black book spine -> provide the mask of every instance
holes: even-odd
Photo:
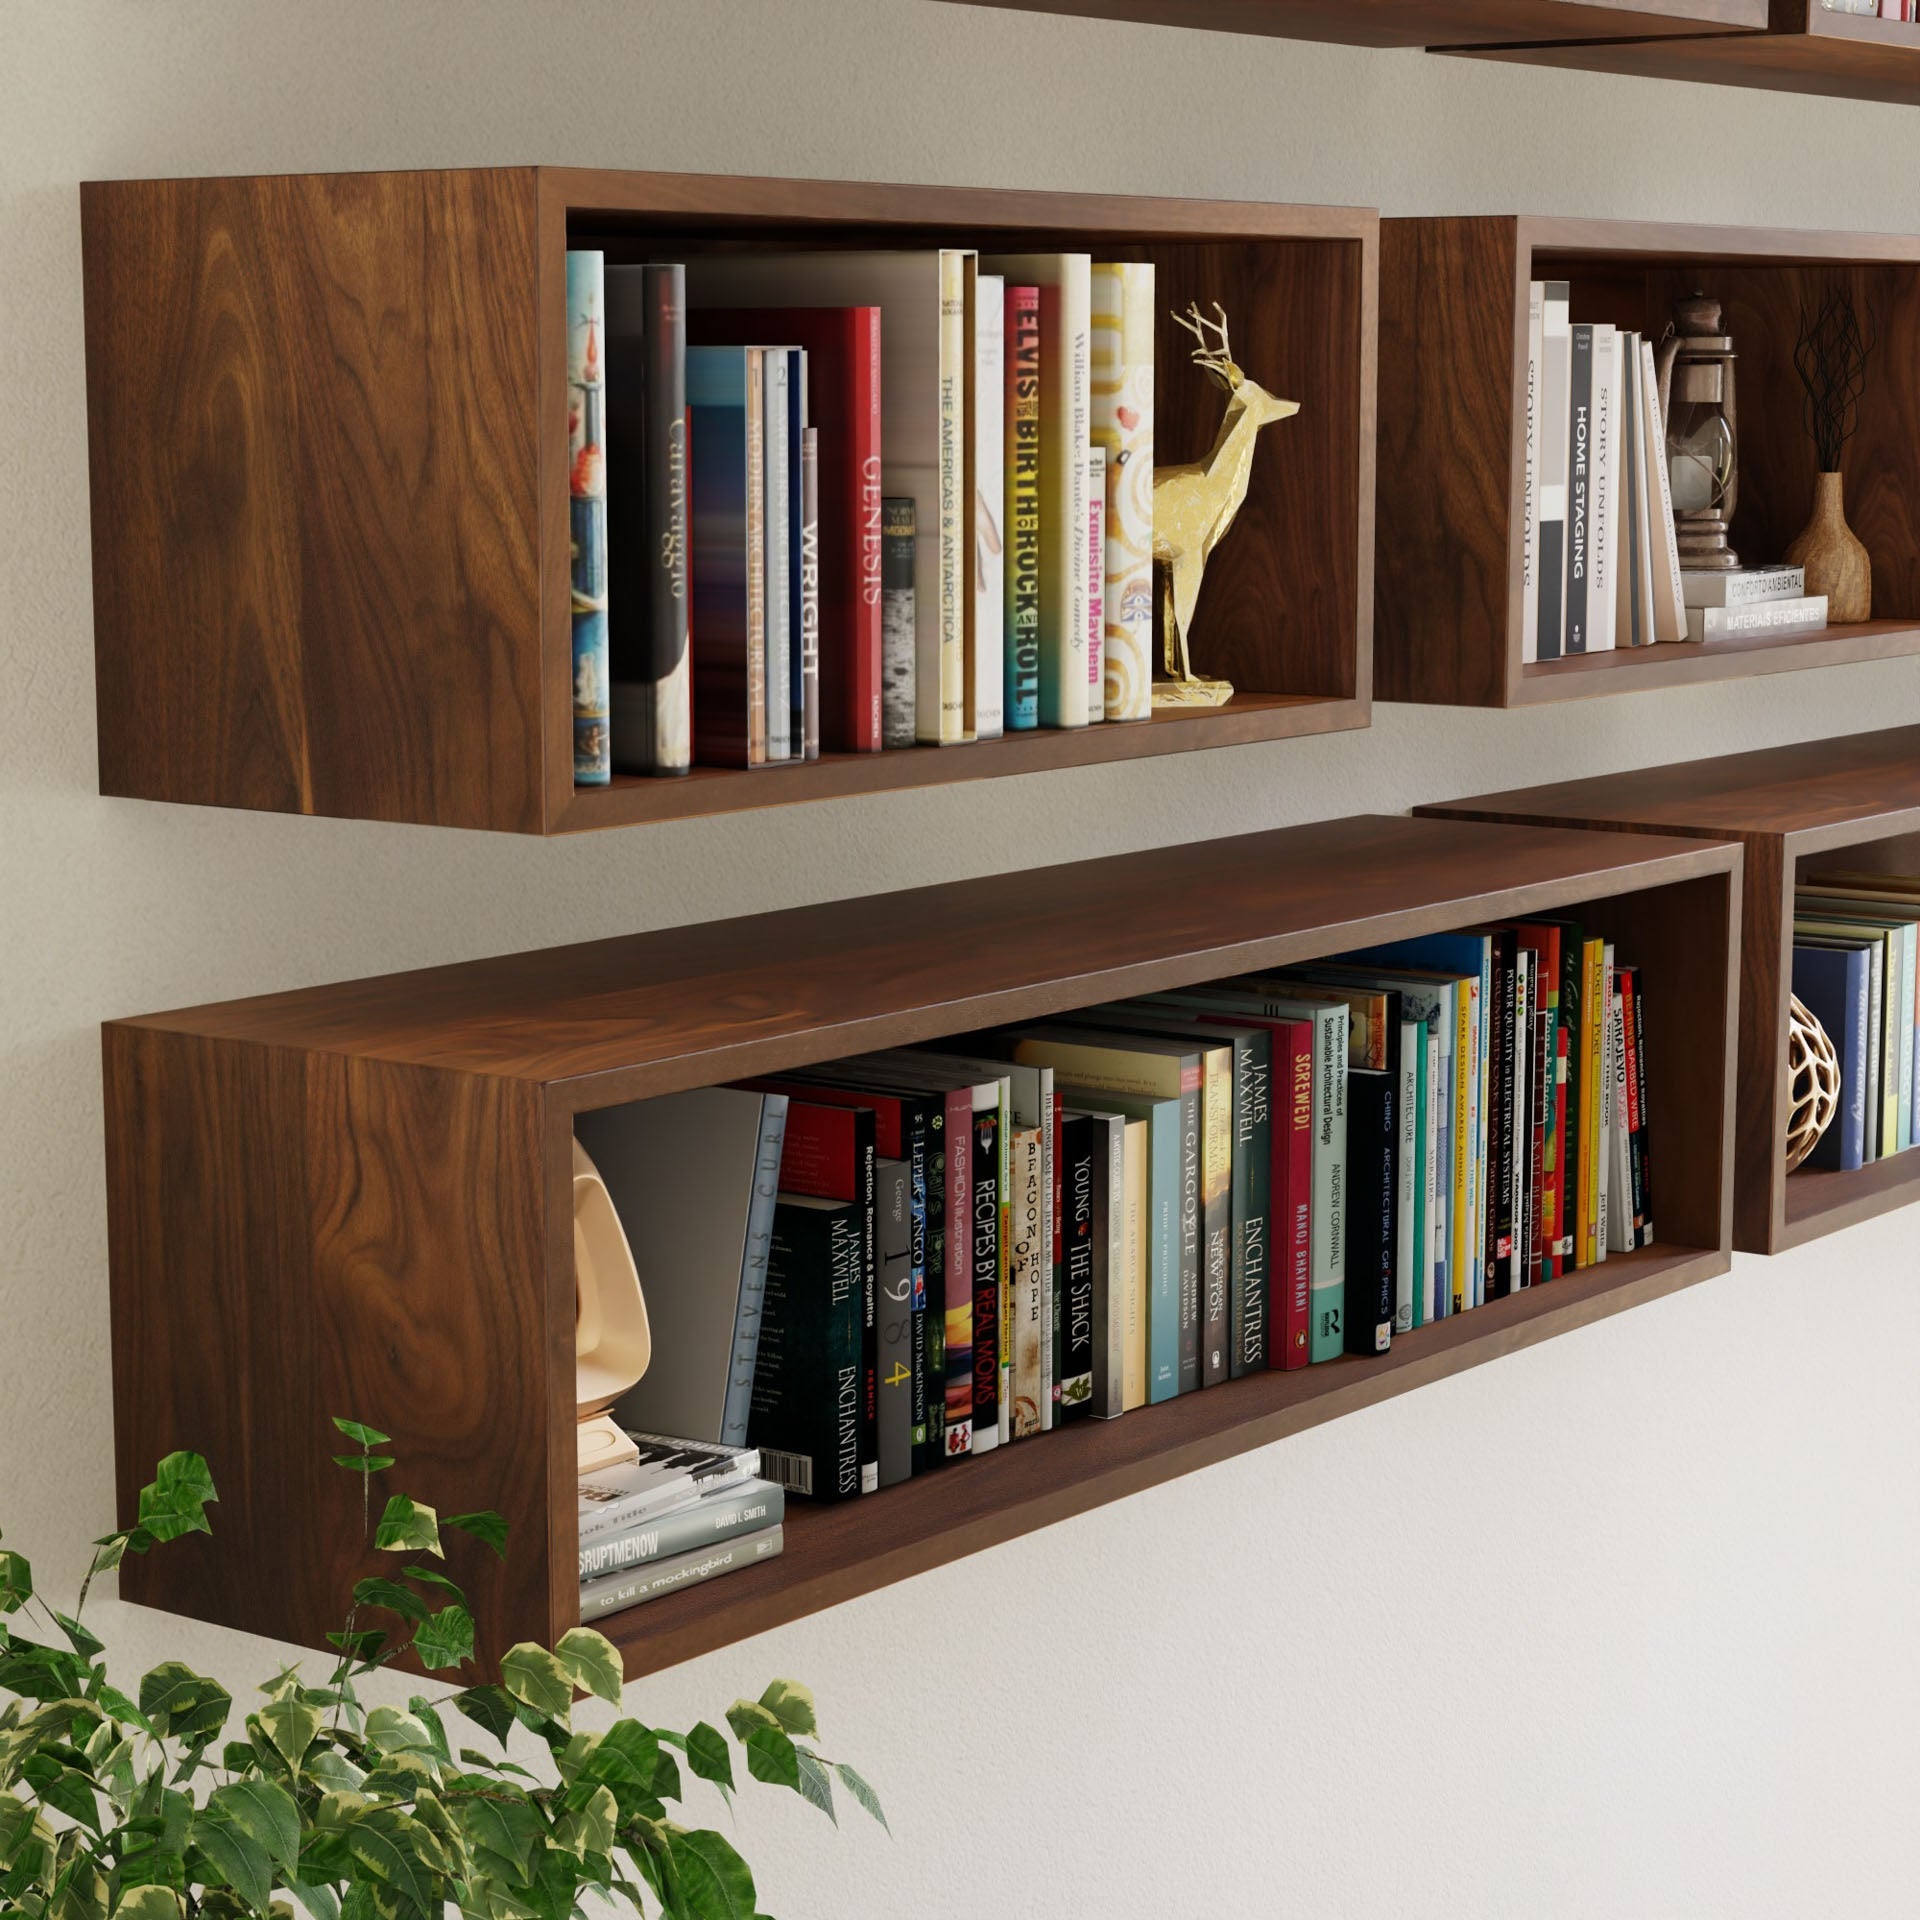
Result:
[[[914,1291],[912,1170],[908,1160],[880,1160],[876,1168],[879,1245],[878,1331],[879,1363],[877,1436],[879,1487],[901,1483],[912,1474],[914,1433],[913,1302]]]
[[[1345,1350],[1351,1354],[1382,1354],[1390,1349],[1394,1308],[1394,1258],[1396,1242],[1395,1115],[1395,1078],[1390,1072],[1353,1068],[1348,1075],[1348,1203],[1345,1221]]]
[[[924,1104],[925,1174],[927,1224],[923,1295],[917,1319],[916,1359],[920,1370],[925,1435],[916,1438],[915,1469],[917,1473],[945,1463],[945,1255],[947,1230],[947,1161],[944,1102],[936,1096]]]
[[[875,1145],[875,1116],[869,1108],[856,1110],[854,1185],[862,1232],[862,1364],[863,1370],[859,1454],[862,1492],[877,1490],[878,1474],[879,1280],[877,1161]]]
[[[1557,990],[1544,974],[1545,955],[1536,950],[1534,955],[1533,1068],[1530,1091],[1532,1109],[1530,1119],[1533,1156],[1528,1199],[1528,1229],[1521,1285],[1532,1286],[1540,1273],[1543,1253],[1546,1136],[1553,1119],[1554,1029],[1548,1003],[1549,995]]]
[[[1630,996],[1633,1027],[1631,1056],[1627,1062],[1634,1110],[1638,1122],[1628,1138],[1636,1243],[1642,1246],[1651,1245],[1650,1171],[1647,1152],[1647,1093],[1645,1073],[1645,1015],[1642,972],[1638,966],[1616,970],[1627,983],[1626,992]]]
[[[861,1491],[860,1435],[863,1354],[862,1228],[856,1203],[782,1199],[775,1208],[747,1442],[760,1450],[762,1475],[793,1493],[825,1501],[857,1497]]]
[[[1233,1191],[1234,1247],[1230,1376],[1236,1378],[1267,1367],[1271,1243],[1272,1043],[1270,1033],[1250,1030],[1236,1038],[1234,1046],[1234,1134]]]
[[[1593,326],[1578,323],[1571,328],[1571,360],[1566,548],[1566,606],[1565,653],[1578,654],[1588,650],[1588,584],[1590,571],[1591,493],[1591,419],[1593,376]]]
[[[1509,1293],[1509,1263],[1512,1249],[1514,1161],[1512,1116],[1515,1081],[1515,948],[1512,933],[1498,932],[1493,935],[1492,967],[1494,1040],[1489,1077],[1488,1153],[1491,1178],[1486,1237],[1483,1297],[1489,1301]]]
[[[668,776],[687,773],[691,763],[691,736],[688,573],[690,544],[686,479],[687,409],[685,382],[686,306],[683,265],[654,263],[645,269],[647,391],[645,403],[645,478],[646,553],[651,581],[646,676],[651,685],[652,739],[647,748],[648,772]]]
[[[1180,1249],[1178,1371],[1177,1390],[1181,1395],[1199,1389],[1203,1381],[1201,1368],[1203,1231],[1201,1189],[1201,1131],[1199,1074],[1195,1071],[1192,1085],[1184,1087],[1180,1098],[1181,1132]]]
[[[1096,1126],[1090,1117],[1076,1113],[1065,1118],[1061,1131],[1065,1207],[1061,1317],[1062,1370],[1059,1376],[1058,1415],[1062,1423],[1087,1416],[1093,1408],[1094,1316],[1096,1241],[1100,1229],[1095,1206]]]
[[[997,1106],[974,1113],[972,1167],[972,1306],[973,1452],[985,1452],[998,1443],[998,1414],[1001,1383],[999,1126],[1001,1117]]]

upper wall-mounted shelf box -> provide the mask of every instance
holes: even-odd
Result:
[[[513,169],[88,184],[83,201],[100,785],[111,795],[549,834],[1364,726],[1370,693],[1377,217],[1355,210],[722,177]],[[564,273],[569,243],[632,261],[723,247],[1002,245],[1155,262],[1161,309],[1220,299],[1241,360],[1302,412],[1262,440],[1234,538],[1215,556],[1196,621],[1193,664],[1239,690],[1228,708],[945,749],[921,748],[575,790],[572,778]],[[1168,463],[1204,455],[1219,423],[1219,393],[1187,363],[1185,334],[1161,326],[1156,454]]]
[[[1656,1244],[1394,1339],[1390,1354],[1262,1374],[1045,1436],[838,1506],[791,1505],[784,1555],[604,1622],[635,1675],[712,1649],[1726,1270],[1739,852],[1723,844],[1418,819],[1357,818],[1080,863],[1030,875],[1014,903],[997,877],[120,1021],[104,1032],[116,1448],[121,1505],[128,1517],[157,1456],[187,1446],[208,1457],[224,1494],[217,1528],[122,1569],[128,1598],[316,1646],[358,1572],[358,1493],[329,1462],[327,1415],[348,1410],[393,1434],[412,1490],[446,1510],[499,1509],[515,1543],[506,1561],[461,1568],[489,1659],[520,1638],[550,1639],[578,1622],[571,1140],[580,1112],[1478,922],[1567,910],[1636,957],[1646,978],[1648,1109],[1660,1169]]]
[[[1920,650],[1920,530],[1910,508],[1920,493],[1920,395],[1904,373],[1920,354],[1920,239],[1857,234],[1505,216],[1383,221],[1376,686],[1382,699],[1506,707],[1910,654]],[[1731,544],[1748,563],[1777,561],[1811,515],[1816,465],[1792,354],[1805,307],[1832,281],[1844,281],[1879,328],[1866,402],[1845,460],[1847,518],[1871,555],[1874,619],[1803,637],[1638,647],[1523,665],[1521,601],[1529,281],[1568,280],[1574,321],[1609,322],[1660,338],[1677,299],[1702,289],[1720,300],[1736,353],[1740,501]]]
[[[1920,874],[1920,727],[1909,727],[1457,801],[1421,811],[1443,816],[1737,840],[1745,847],[1733,1245],[1745,1252],[1776,1253],[1920,1198],[1920,1151],[1907,1150],[1849,1172],[1783,1169],[1791,1094],[1785,1068],[1792,973],[1794,887],[1806,874],[1850,870],[1909,876]]]
[[[1051,14],[1083,16],[1376,47],[1464,47],[1726,33],[1765,27],[1768,0],[987,0],[992,4]]]
[[[1907,104],[1920,103],[1920,24],[1832,10],[1820,0],[1772,0],[1763,33],[1698,37],[1645,38],[1610,42],[1598,36],[1581,44],[1502,49],[1492,57],[1646,76]]]

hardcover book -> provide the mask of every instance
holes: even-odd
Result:
[[[817,761],[820,750],[820,711],[819,644],[820,620],[819,431],[810,425],[803,429],[799,470],[801,490],[799,568],[799,619],[800,677],[797,716],[799,747],[797,757]]]
[[[1096,1263],[1104,1240],[1104,1223],[1096,1218],[1095,1195],[1097,1142],[1091,1116],[1070,1111],[1062,1131],[1061,1144],[1065,1214],[1063,1222],[1063,1280],[1060,1307],[1062,1327],[1058,1405],[1062,1422],[1084,1417],[1092,1413],[1095,1340]]]
[[[728,1491],[718,1492],[679,1507],[672,1512],[599,1537],[579,1547],[579,1577],[582,1585],[633,1566],[657,1562],[745,1533],[780,1524],[784,1515],[784,1492],[779,1486],[754,1478]]]
[[[1150,718],[1153,657],[1152,515],[1154,451],[1155,268],[1151,262],[1095,263],[1090,270],[1090,394],[1093,443],[1105,453],[1103,711],[1107,721],[1136,721]]]
[[[1539,566],[1536,649],[1540,662],[1560,658],[1564,650],[1565,573],[1571,362],[1570,287],[1567,281],[1550,281],[1543,284],[1540,421]]]
[[[1540,608],[1540,531],[1541,383],[1543,374],[1545,282],[1531,281],[1529,287],[1528,348],[1525,399],[1525,427],[1522,504],[1522,661],[1527,664],[1539,660]]]
[[[1106,506],[1106,471],[1104,450],[1095,445],[1089,452],[1087,479],[1088,513],[1088,625],[1087,648],[1088,668],[1087,717],[1090,724],[1104,721],[1104,683],[1102,662],[1104,649],[1104,525]]]
[[[688,1586],[780,1554],[784,1543],[784,1527],[777,1525],[635,1568],[583,1585],[580,1591],[580,1614],[583,1625]]]
[[[913,499],[893,495],[882,502],[882,745],[889,749],[911,747],[916,743],[916,633],[918,621],[915,572],[918,547]]]
[[[757,1451],[642,1432],[632,1432],[637,1458],[628,1464],[580,1477],[578,1538],[582,1546],[751,1483],[760,1470]]]
[[[1589,591],[1591,570],[1592,444],[1594,326],[1582,323],[1571,326],[1566,509],[1566,574],[1564,652],[1579,655],[1588,650]]]
[[[576,785],[605,785],[610,777],[608,632],[608,546],[605,441],[604,318],[604,254],[597,250],[569,250],[567,257],[567,308],[574,779]]]
[[[642,1274],[655,1358],[646,1375],[621,1401],[616,1415],[623,1426],[730,1446],[748,1444],[748,1403],[763,1315],[770,1233],[788,1109],[787,1095],[713,1087],[577,1114],[574,1132],[601,1175]]]
[[[913,1385],[914,1295],[912,1165],[907,1159],[889,1158],[876,1161],[876,1207],[878,1230],[877,1329],[877,1485],[883,1488],[905,1481],[913,1471],[915,1412]]]
[[[1786,636],[1823,631],[1828,623],[1828,598],[1825,594],[1760,600],[1736,607],[1689,607],[1686,612],[1686,639],[1697,644],[1755,635]]]
[[[1841,1070],[1840,1103],[1836,1116],[1803,1164],[1817,1170],[1858,1170],[1867,1161],[1867,1065],[1869,1053],[1869,963],[1865,945],[1842,947],[1796,942],[1793,949],[1792,990],[1826,1030],[1838,1056]]]
[[[1013,1377],[1012,1398],[1012,1438],[1032,1437],[1043,1431],[1043,1344],[1050,1339],[1050,1236],[1044,1232],[1042,1128],[1016,1126],[1011,1130],[1012,1252],[1009,1310],[1012,1328]]]
[[[785,346],[762,348],[764,533],[762,550],[766,661],[765,684],[767,759],[772,764],[791,758],[793,665],[791,577],[791,518],[796,506],[793,487],[792,354]]]
[[[1125,1410],[1125,1380],[1128,1315],[1126,1136],[1130,1120],[1116,1111],[1093,1111],[1084,1115],[1092,1131],[1092,1215],[1095,1226],[1092,1312],[1092,1413],[1099,1418],[1116,1418]],[[1137,1323],[1139,1300],[1135,1299],[1132,1316]]]
[[[1004,468],[1007,530],[1005,568],[1004,661],[1004,717],[1007,730],[1028,730],[1038,725],[1041,600],[1041,366],[1039,290],[1031,285],[1005,286],[1005,347],[1007,384]]]
[[[1346,1211],[1344,1348],[1349,1353],[1372,1355],[1389,1351],[1393,1329],[1397,1183],[1396,1156],[1395,1076],[1387,1071],[1355,1068],[1348,1073],[1349,1204]]]
[[[883,416],[881,308],[871,305],[696,309],[687,320],[692,339],[705,343],[746,346],[773,336],[793,342],[806,353],[807,424],[818,436],[822,485],[819,503],[819,561],[821,741],[832,751],[876,751],[881,745],[882,446]]]
[[[1779,565],[1773,566],[1715,571],[1684,570],[1681,576],[1683,600],[1686,608],[1716,608],[1737,609],[1768,601],[1798,599],[1805,595],[1805,567]]]
[[[994,740],[1004,732],[1005,516],[1005,407],[1006,395],[1005,284],[1001,275],[979,274],[975,286],[973,383],[969,389],[973,461],[971,552],[974,564],[974,609],[970,643],[965,658],[965,737]]]

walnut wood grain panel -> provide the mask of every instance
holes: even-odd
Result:
[[[1023,1017],[1384,939],[1732,869],[1738,857],[1726,847],[1530,828],[1495,830],[1460,822],[1365,816],[1037,870],[1011,895],[1003,878],[986,878],[151,1016],[140,1024],[561,1084],[579,1106],[593,1106]]]
[[[1262,1373],[1128,1414],[1118,1421],[1077,1423],[856,1501],[823,1508],[790,1503],[784,1555],[595,1623],[621,1647],[629,1679],[653,1672],[1471,1368],[1726,1272],[1727,1254],[1662,1244],[1395,1338],[1389,1356],[1349,1358],[1290,1373]]]
[[[540,1230],[542,1143],[538,1089],[362,1060],[114,1027],[104,1030],[118,1501],[124,1523],[160,1455],[180,1447],[204,1453],[222,1494],[212,1531],[126,1564],[121,1583],[128,1598],[317,1647],[344,1616],[353,1579],[391,1557],[362,1552],[359,1484],[329,1461],[342,1444],[328,1422],[335,1413],[361,1416],[392,1432],[403,1466],[389,1479],[448,1513],[494,1506],[510,1519],[514,1551],[504,1564],[473,1542],[450,1541],[447,1565],[468,1588],[490,1653],[553,1622],[550,1445],[572,1382],[552,1366],[556,1317],[570,1359],[571,1279],[560,1318],[551,1310]]]
[[[102,790],[141,797],[478,826],[529,826],[539,819],[534,530],[535,359],[527,300],[533,265],[532,196],[524,174],[470,172],[93,184],[83,189],[97,680]]]
[[[1515,451],[1524,429],[1524,358],[1525,276],[1516,257],[1516,222],[1509,217],[1383,220],[1375,657],[1381,698],[1466,704],[1505,705],[1520,634],[1510,603],[1518,588]]]
[[[1377,47],[1449,47],[1464,44],[1695,33],[1759,28],[1767,22],[1767,0],[984,0],[985,4],[1051,14],[1133,21],[1210,31],[1246,33]]]

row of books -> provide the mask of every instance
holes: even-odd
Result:
[[[1639,973],[1573,920],[1542,919],[1399,943],[1317,964],[1085,1009],[1071,1015],[582,1116],[577,1125],[627,1229],[648,1293],[657,1364],[622,1408],[627,1424],[757,1449],[759,1471],[792,1495],[849,1498],[1087,1416],[1111,1418],[1249,1373],[1388,1351],[1395,1336],[1652,1242],[1644,1001]]]
[[[604,783],[614,770],[671,775],[701,764],[750,768],[920,744],[949,746],[1025,729],[1147,719],[1151,705],[1154,267],[1069,253],[992,256],[949,248],[911,251],[722,254],[676,263],[620,264],[589,248],[567,255],[575,782]]]
[[[1920,0],[1821,0],[1826,11],[1879,17],[1885,19],[1911,23],[1920,18]]]
[[[1839,1107],[1834,1119],[1802,1165],[1812,1169],[1851,1170],[1911,1148],[1920,1137],[1920,877],[1841,870],[1804,877],[1794,888],[1793,992],[1820,1021],[1833,1044],[1841,1071]]]

